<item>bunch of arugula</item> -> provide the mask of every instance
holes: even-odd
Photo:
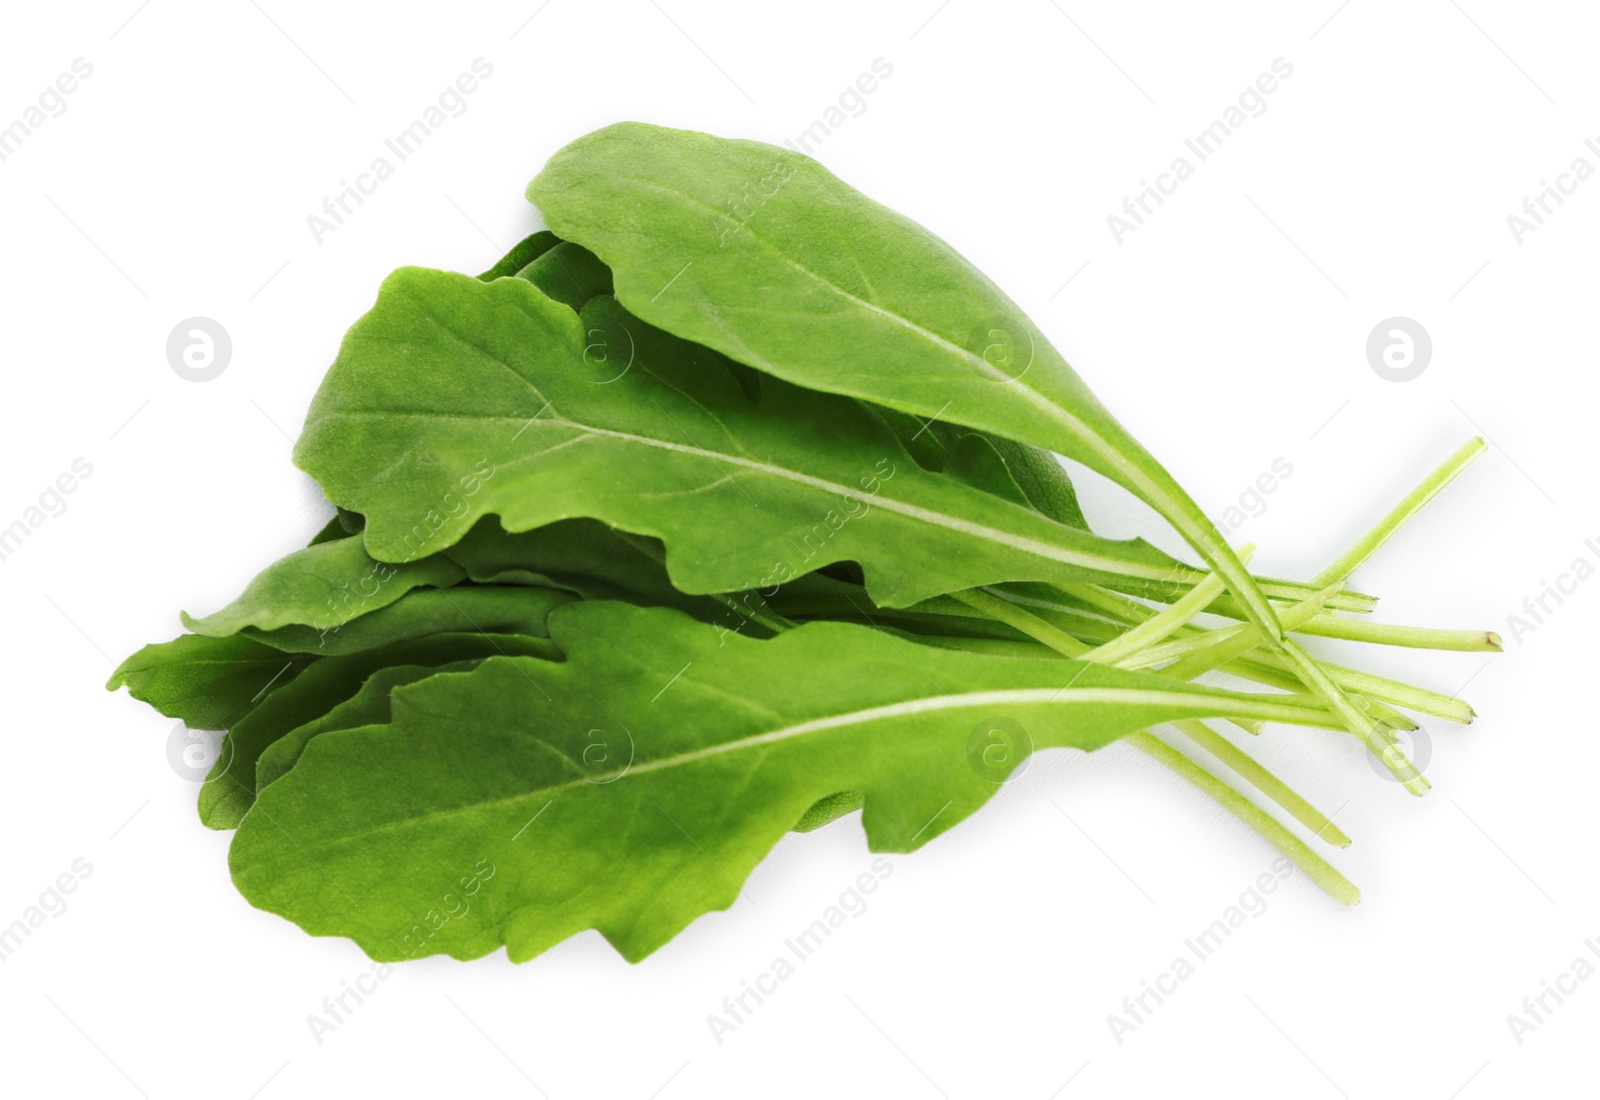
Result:
[[[267,567],[232,604],[128,659],[110,681],[192,728],[227,731],[198,803],[207,826],[233,829],[231,873],[245,897],[319,935],[349,936],[377,960],[507,951],[520,962],[578,932],[596,928],[630,961],[645,957],[701,914],[730,906],[755,865],[788,830],[815,828],[857,808],[873,851],[912,851],[975,812],[1032,750],[1131,743],[1215,798],[1346,904],[1359,892],[1269,806],[1329,845],[1350,843],[1339,827],[1205,720],[1221,719],[1254,734],[1268,721],[1353,733],[1415,794],[1428,785],[1396,743],[1410,710],[1464,723],[1473,712],[1456,698],[1310,657],[1293,634],[1446,649],[1497,649],[1494,634],[1369,624],[1373,598],[1345,588],[1348,576],[1483,449],[1470,441],[1310,583],[1256,577],[1174,478],[1109,415],[1033,324],[984,276],[928,231],[859,194],[810,159],[769,145],[621,123],[563,148],[528,188],[548,224],[479,278],[406,267],[386,279],[373,309],[353,326],[311,407],[295,456],[340,512],[309,546]],[[1149,504],[1188,540],[1204,565],[1091,532],[1057,452],[1102,473]],[[1218,670],[1267,689],[1237,692],[1194,682]],[[1172,731],[1222,768],[1175,748]]]

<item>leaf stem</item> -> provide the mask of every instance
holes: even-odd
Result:
[[[1091,647],[1064,631],[1015,604],[983,589],[972,589],[951,594],[952,598],[985,616],[1006,624],[1044,645],[1069,658],[1080,659],[1092,651]]]
[[[1350,692],[1394,706],[1401,706],[1461,724],[1469,724],[1475,719],[1475,711],[1461,700],[1409,684],[1327,662],[1320,665],[1333,681]],[[1300,683],[1287,659],[1278,654],[1259,649],[1227,665],[1220,666],[1218,670],[1242,676],[1253,681],[1291,691]]]
[[[1318,836],[1338,846],[1346,846],[1351,842],[1329,819],[1268,769],[1198,720],[1181,720],[1172,724],[1229,767]],[[954,598],[1017,629],[1066,657],[1080,659],[1097,651],[1023,608],[987,591],[975,589],[955,594]],[[1243,802],[1248,802],[1219,779],[1214,782]],[[1277,821],[1267,818],[1281,830]]]
[[[1464,444],[1380,519],[1378,523],[1312,581],[1312,585],[1325,585],[1345,580],[1397,531],[1406,522],[1487,449],[1482,437],[1475,437]]]
[[[1280,851],[1338,902],[1354,906],[1360,899],[1360,890],[1331,865],[1269,814],[1214,775],[1165,742],[1145,731],[1128,736],[1125,740],[1172,770],[1222,805]]]
[[[1086,655],[1085,659],[1103,664],[1114,664],[1158,642],[1187,624],[1198,614],[1223,590],[1224,582],[1220,576],[1212,574],[1165,610],[1146,619],[1117,638],[1098,647]],[[1241,561],[1246,561],[1255,548],[1252,544],[1240,548],[1238,555]]]
[[[1280,651],[1287,656],[1302,681],[1324,700],[1350,731],[1362,740],[1369,749],[1410,793],[1417,796],[1425,794],[1432,786],[1400,749],[1392,731],[1379,726],[1354,704],[1298,642],[1285,638]]]
[[[1337,847],[1348,847],[1352,841],[1329,818],[1257,761],[1200,720],[1179,720],[1169,724],[1254,786],[1318,837]]]
[[[1253,624],[1243,623],[1232,626],[1192,635],[1132,655],[1118,664],[1132,668],[1145,668],[1171,661],[1176,662],[1165,671],[1181,678],[1189,678],[1215,668],[1258,647],[1263,640],[1261,632]],[[1331,587],[1280,613],[1280,620],[1286,631],[1295,631],[1322,611],[1325,596],[1332,591]]]
[[[1299,627],[1298,632],[1303,634],[1403,647],[1465,652],[1498,652],[1502,650],[1501,638],[1496,632],[1429,628],[1388,624],[1344,618],[1323,613]]]

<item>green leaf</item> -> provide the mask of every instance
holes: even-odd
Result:
[[[952,456],[976,447],[962,439],[986,442],[1005,457],[998,459],[1006,472],[995,475],[992,481],[983,477],[961,476],[966,467],[958,464],[955,473],[963,481],[1011,500],[1020,499],[1014,488],[1020,484],[1026,494],[1020,500],[1059,522],[1082,529],[1087,529],[1068,475],[1054,456],[1040,448],[935,420],[928,421],[880,406],[867,406],[885,420],[918,464],[937,472],[945,471]],[[552,244],[543,243],[538,253],[513,273],[539,287],[546,295],[578,311],[593,298],[614,293],[610,270],[591,252],[567,241]],[[747,397],[752,401],[761,400],[761,373],[729,359],[727,365]]]
[[[514,276],[560,242],[556,236],[547,230],[541,230],[525,238],[491,268],[479,276],[479,280],[490,281],[497,278]]]
[[[415,682],[443,672],[470,670],[482,661],[478,658],[437,665],[399,665],[376,670],[364,681],[355,695],[335,705],[324,714],[298,726],[272,741],[259,755],[255,770],[256,793],[291,770],[312,738],[326,732],[389,722],[390,715],[390,694],[395,687]]]
[[[199,620],[184,613],[183,621],[193,632],[213,637],[230,636],[249,626],[267,632],[290,624],[329,630],[392,603],[412,589],[423,586],[447,587],[465,578],[462,569],[447,558],[430,556],[414,561],[396,559],[398,564],[377,561],[368,555],[360,538],[346,538],[312,545],[283,557],[256,576],[237,599],[222,609]]]
[[[517,277],[532,283],[553,300],[560,302],[576,312],[593,298],[612,293],[611,273],[594,255],[580,246],[567,242],[560,242],[516,273]]]
[[[790,382],[982,429],[1067,455],[1125,486],[1162,514],[1224,578],[1272,638],[1282,635],[1270,606],[1217,529],[1166,470],[1112,417],[1031,320],[991,281],[935,234],[849,187],[812,159],[780,147],[637,123],[620,123],[589,134],[559,151],[527,189],[555,234],[594,251],[613,271],[617,299],[643,320]]]
[[[665,565],[665,549],[658,540],[624,533],[592,519],[563,520],[525,532],[508,534],[492,515],[483,519],[445,553],[463,567],[471,581],[487,584],[541,584],[565,590],[587,599],[616,599],[648,606],[671,606],[708,622],[740,622],[733,614],[741,606],[757,612],[766,601],[747,593],[713,596],[689,596],[672,587]]]
[[[1021,579],[1063,582],[1132,576],[1160,582],[1199,577],[1147,543],[1106,540],[916,466],[881,420],[857,402],[766,379],[759,402],[745,396],[717,355],[638,322],[609,298],[594,299],[578,315],[517,278],[486,283],[443,272],[404,268],[388,277],[375,308],[351,329],[311,408],[295,459],[339,504],[365,515],[365,547],[381,560],[412,561],[453,544],[483,514],[497,514],[508,531],[521,531],[583,515],[665,542],[672,582],[690,595],[764,588],[837,561],[859,561],[875,603],[897,607],[952,590]],[[595,358],[603,340],[610,353],[631,348],[629,360]]]
[[[411,591],[396,602],[329,629],[293,624],[267,632],[245,627],[244,635],[287,652],[310,653],[325,656],[349,654],[435,634],[453,632],[544,635],[546,615],[554,608],[577,598],[571,593],[535,584],[467,586]]]
[[[312,934],[349,936],[377,960],[443,953],[466,960],[506,946],[513,961],[525,960],[576,933],[595,927],[629,960],[642,959],[703,913],[729,907],[757,861],[819,801],[856,790],[864,797],[863,825],[873,851],[912,851],[982,807],[1030,748],[1067,747],[1091,750],[1158,721],[1234,714],[1331,725],[1319,708],[1292,700],[1274,702],[1063,659],[1017,659],[921,648],[908,660],[905,643],[872,629],[832,623],[806,625],[769,640],[729,638],[675,611],[580,601],[551,614],[552,635],[567,657],[560,662],[492,657],[470,673],[439,675],[393,690],[391,722],[323,733],[309,741],[294,768],[263,789],[229,850],[234,881],[253,905],[287,916]],[[981,757],[994,724],[1018,734],[1009,758]],[[597,768],[585,754],[599,736],[615,751]],[[476,875],[470,900],[459,883],[477,866],[493,873]],[[447,908],[467,911],[444,921],[429,916]]]
[[[344,515],[340,514],[330,519],[325,525],[310,541],[308,545],[315,546],[327,542],[335,541],[347,538],[354,533],[347,527]]]
[[[1031,505],[1043,514],[1065,525],[1082,529],[1089,529],[1081,510],[1074,486],[1058,459],[1048,451],[999,436],[985,435],[985,439],[999,452],[1009,472],[1023,491]]]
[[[225,730],[250,711],[268,693],[292,681],[313,658],[288,653],[246,637],[209,638],[188,633],[168,642],[146,645],[119,665],[106,685],[109,691],[127,686],[130,694],[168,717],[177,718],[193,730]]]
[[[350,655],[318,659],[287,685],[277,688],[227,731],[218,758],[199,791],[200,820],[212,829],[235,828],[255,799],[257,761],[262,753],[275,741],[355,695],[367,677],[384,668],[409,664],[441,665],[468,658],[507,654],[553,660],[558,654],[552,642],[542,637],[477,634],[442,634]]]
[[[943,472],[948,476],[1022,506],[1032,508],[1032,504],[1016,480],[995,446],[979,433],[963,435],[949,454],[948,462]]]

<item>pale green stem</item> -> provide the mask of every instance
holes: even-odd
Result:
[[[1496,632],[1415,627],[1371,622],[1324,613],[1300,623],[1294,631],[1306,635],[1330,637],[1361,642],[1411,648],[1474,652],[1497,651],[1501,650],[1501,638]],[[1246,619],[1238,607],[1223,596],[1204,609],[1208,613],[1238,620]],[[1338,589],[1338,581],[1329,588]]]
[[[1325,841],[1343,847],[1350,843],[1349,839],[1332,824],[1331,820],[1261,764],[1198,720],[1179,720],[1173,724]],[[1026,610],[989,592],[974,589],[955,594],[954,598],[1017,629],[1066,657],[1080,659],[1093,652],[1088,646]],[[1220,780],[1212,778],[1214,783],[1233,794],[1238,803],[1254,806]],[[1269,816],[1268,821],[1294,843],[1300,843]],[[1237,813],[1236,804],[1219,798],[1225,808]]]
[[[1180,579],[1164,581],[1121,579],[1106,582],[1098,587],[1108,591],[1161,603],[1169,603],[1188,592],[1201,577],[1193,581]],[[1296,603],[1308,598],[1319,589],[1309,583],[1272,580],[1263,580],[1261,586],[1273,601],[1281,603]],[[1370,613],[1378,603],[1376,596],[1342,588],[1328,605],[1331,609],[1359,613]],[[1236,617],[1247,618],[1231,595],[1218,596],[1215,606],[1228,606]]]
[[[1126,622],[1137,623],[1153,617],[1157,612],[1146,605],[1122,595],[1085,584],[1064,584],[1057,587],[1062,594],[1078,600],[1092,608]]]
[[[1161,670],[1164,674],[1187,680],[1229,664],[1257,647],[1262,639],[1259,630],[1249,623],[1240,626],[1207,632],[1132,655],[1121,663],[1124,667],[1149,667],[1174,656],[1183,655],[1183,659]],[[1390,729],[1416,729],[1415,723],[1377,700],[1359,697],[1353,700],[1360,709]],[[1286,631],[1292,631],[1318,612],[1324,598],[1334,592],[1338,585],[1331,586],[1308,600],[1281,613],[1280,620]]]
[[[1313,585],[1325,585],[1344,581],[1405,523],[1487,449],[1483,438],[1474,438],[1461,447],[1396,505],[1365,535],[1312,581]]]
[[[1352,841],[1330,819],[1257,761],[1200,720],[1179,720],[1169,724],[1249,782],[1275,803],[1283,808],[1316,836],[1337,847],[1348,847]]]
[[[1470,723],[1475,716],[1470,706],[1455,698],[1378,675],[1326,662],[1322,667],[1335,682],[1350,692],[1358,692],[1373,705],[1371,712],[1400,729],[1414,729],[1416,723],[1389,708],[1397,705],[1457,723]],[[1249,655],[1213,666],[1217,670],[1284,690],[1295,690],[1299,683],[1291,665],[1279,655],[1259,648],[1261,635],[1246,623],[1218,631],[1205,631],[1195,627],[1191,636],[1199,647],[1210,643],[1216,635],[1252,639],[1241,648]],[[1036,617],[1067,623],[1070,630],[1096,630],[1090,637],[1098,641],[1109,640],[1116,626],[1103,620],[1085,619],[1076,609],[1008,592],[1003,602],[1029,610]],[[1259,732],[1257,724],[1233,719],[1229,720],[1252,733]],[[1105,594],[1107,612],[1121,598]],[[1307,612],[1292,608],[1282,614],[1290,619]],[[1127,601],[1150,616],[1155,613],[1143,605]],[[1209,660],[1192,675],[1213,669]]]
[[[1324,699],[1333,711],[1403,785],[1408,792],[1418,796],[1425,794],[1431,785],[1399,748],[1391,731],[1380,727],[1353,703],[1299,644],[1291,639],[1286,639],[1280,649],[1294,665],[1302,681]]]
[[[1075,659],[1081,658],[1092,649],[1073,636],[1023,609],[981,588],[952,593],[952,597],[985,616],[1006,624],[1063,655]]]
[[[1502,648],[1500,635],[1492,631],[1455,630],[1404,626],[1344,618],[1323,613],[1297,628],[1301,634],[1412,648],[1467,652],[1499,652]]]
[[[1224,582],[1220,576],[1214,574],[1195,586],[1190,592],[1163,611],[1152,616],[1112,641],[1098,647],[1085,656],[1086,660],[1102,664],[1115,664],[1121,659],[1157,643],[1186,624],[1199,613],[1223,590]],[[1255,546],[1246,544],[1238,552],[1239,561],[1247,562]]]
[[[1436,716],[1455,723],[1470,724],[1476,716],[1472,708],[1459,699],[1359,670],[1325,662],[1320,665],[1331,679],[1349,692],[1355,692],[1366,698]],[[1276,653],[1258,649],[1245,658],[1220,667],[1219,671],[1236,674],[1268,686],[1277,686],[1284,690],[1294,690],[1300,683],[1289,661]]]
[[[988,617],[1002,622],[1060,653],[1073,658],[1094,659],[1088,655],[1098,651],[1025,607],[988,590],[972,589],[953,597]],[[1228,718],[1229,722],[1252,734],[1259,734],[1263,726],[1262,721],[1244,718]],[[1099,623],[1103,620],[1082,620],[1072,611],[1053,612],[1081,621]]]
[[[1162,669],[1163,674],[1190,681],[1202,673],[1217,670],[1292,691],[1298,682],[1293,669],[1269,652],[1257,652],[1247,660],[1242,656],[1261,645],[1261,632],[1248,623],[1219,630],[1201,630],[1197,627],[1188,639],[1170,645],[1194,647],[1194,660]],[[1361,691],[1363,709],[1393,729],[1416,729],[1416,723],[1385,704],[1394,703],[1461,722],[1461,710],[1472,713],[1467,705],[1444,695],[1334,665],[1325,665],[1334,681],[1350,691]],[[1277,616],[1286,631],[1314,615],[1321,592],[1312,597]],[[1283,666],[1290,675],[1290,684],[1278,676],[1261,676],[1258,667],[1268,663]],[[1259,723],[1233,723],[1253,735],[1262,731]],[[1105,601],[1108,610],[1115,605],[1115,599]],[[1213,643],[1217,652],[1205,651]]]
[[[1298,643],[1289,638],[1276,648],[1287,657],[1297,678],[1314,690],[1413,795],[1423,795],[1431,786],[1397,746],[1392,730],[1378,726],[1365,710],[1354,702]],[[1393,508],[1365,536],[1313,580],[1312,584],[1340,584],[1485,449],[1482,439],[1474,439],[1462,447]],[[1499,648],[1499,638],[1491,633],[1425,632],[1433,643],[1449,638],[1457,643],[1440,648]],[[1390,628],[1386,640],[1395,645],[1402,637],[1415,644],[1424,633],[1417,628]],[[1377,640],[1369,631],[1362,640]]]
[[[1194,635],[1133,654],[1118,663],[1121,667],[1146,668],[1172,661],[1178,662],[1166,671],[1182,678],[1190,678],[1248,652],[1261,644],[1262,633],[1250,623],[1233,626]],[[1286,630],[1296,630],[1321,612],[1326,597],[1334,590],[1330,588],[1280,613],[1280,622]]]
[[[1137,733],[1125,738],[1128,742],[1154,758],[1208,795],[1249,826],[1286,856],[1329,894],[1344,905],[1354,905],[1360,901],[1360,890],[1331,865],[1269,814],[1221,780],[1160,739],[1148,733]]]

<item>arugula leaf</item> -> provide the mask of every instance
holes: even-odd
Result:
[[[538,585],[474,585],[412,591],[394,603],[355,618],[338,627],[324,629],[303,625],[287,625],[268,632],[246,626],[245,635],[284,651],[328,656],[355,653],[433,634],[459,632],[543,635],[546,616],[553,609],[576,598],[572,593]]]
[[[393,690],[390,722],[322,733],[307,743],[294,767],[263,788],[229,849],[234,880],[251,904],[286,916],[313,934],[349,936],[376,960],[438,953],[472,959],[504,946],[520,962],[580,931],[596,927],[626,959],[640,960],[703,913],[731,906],[752,867],[820,801],[857,790],[865,797],[863,825],[873,851],[912,851],[983,806],[1003,777],[968,765],[969,738],[997,717],[1021,724],[1035,747],[1094,749],[1150,724],[1174,718],[1237,714],[1330,726],[1326,712],[1297,700],[1270,701],[1080,662],[995,657],[927,648],[909,661],[901,643],[876,630],[834,623],[805,625],[769,640],[730,639],[678,612],[587,600],[552,612],[550,633],[567,658],[559,663],[494,656],[469,673],[440,674]],[[424,917],[480,859],[497,869],[467,916],[435,925]],[[631,741],[631,757],[592,767],[584,754],[597,732]]]
[[[261,751],[256,761],[255,780],[257,793],[291,769],[312,738],[326,732],[389,722],[390,715],[390,695],[395,687],[419,681],[440,673],[469,670],[481,663],[481,659],[469,659],[437,665],[406,664],[377,669],[363,682],[356,694],[336,704],[323,714],[299,725],[278,737]]]
[[[347,528],[345,517],[341,514],[333,517],[325,525],[309,542],[308,546],[315,546],[327,542],[348,538],[353,532]]]
[[[547,230],[541,230],[526,237],[492,267],[477,277],[484,282],[498,278],[515,276],[546,252],[560,243],[559,238]]]
[[[591,299],[612,294],[611,272],[591,253],[579,246],[568,242],[561,242],[517,272],[517,277],[533,283],[548,297],[565,305],[577,313]]]
[[[1081,510],[1075,489],[1068,475],[1054,455],[1042,449],[999,436],[977,433],[997,450],[1009,473],[1022,490],[1029,503],[1041,513],[1067,526],[1088,529],[1088,524]]]
[[[1272,608],[1221,534],[1170,474],[1114,419],[1038,329],[996,285],[933,233],[849,187],[812,159],[780,147],[637,123],[620,123],[588,134],[557,152],[527,191],[556,235],[590,249],[612,268],[617,298],[639,318],[773,375],[817,390],[846,394],[920,416],[942,418],[1066,454],[1128,488],[1168,520],[1226,581],[1256,623],[1274,640],[1282,636]]]
[[[705,621],[725,621],[740,608],[758,609],[767,602],[746,592],[703,596],[686,595],[672,586],[665,565],[666,552],[659,540],[627,534],[590,519],[563,520],[525,532],[507,533],[492,515],[473,526],[462,540],[445,553],[462,567],[472,581],[481,583],[542,584],[568,591],[587,599],[617,599],[649,606],[675,607]]]
[[[199,619],[183,614],[184,624],[195,633],[213,637],[232,635],[249,626],[266,632],[292,624],[329,630],[394,602],[411,589],[422,586],[447,587],[466,577],[460,567],[444,557],[427,557],[416,561],[380,562],[368,555],[360,538],[347,538],[317,543],[279,559],[255,577],[240,596],[221,610]]]
[[[863,401],[863,405],[884,420],[920,466],[943,473],[963,437],[977,437],[999,451],[1007,474],[990,483],[981,478],[962,477],[970,484],[1013,500],[1019,499],[1011,487],[1021,487],[1024,500],[1049,517],[1069,526],[1088,529],[1069,477],[1055,457],[1041,448],[936,420],[928,421]],[[524,241],[480,280],[510,273],[534,283],[548,296],[578,310],[594,297],[612,294],[611,271],[587,250],[563,241],[546,231]],[[727,364],[748,398],[760,400],[760,372],[730,360]]]
[[[721,357],[643,324],[605,296],[590,301],[579,316],[518,278],[485,283],[443,272],[404,268],[387,279],[375,308],[353,327],[312,406],[294,456],[337,502],[366,516],[365,547],[379,560],[409,561],[449,547],[483,514],[498,514],[507,531],[522,531],[579,514],[664,541],[673,584],[691,595],[763,588],[839,560],[860,562],[874,603],[899,607],[956,589],[1014,580],[1078,581],[1126,576],[1161,582],[1201,577],[1145,542],[1106,540],[917,466],[882,423],[859,403],[766,379],[760,401],[751,402],[726,371],[706,369]],[[596,331],[634,348],[626,369],[592,360]]]
[[[216,639],[188,633],[168,642],[148,644],[120,664],[105,685],[112,692],[125,685],[133,696],[194,730],[224,730],[245,715],[268,692],[291,682],[313,658],[302,655],[290,655],[253,639],[237,636]]]
[[[198,802],[201,821],[213,830],[235,828],[255,799],[257,763],[262,753],[274,742],[356,695],[368,677],[382,669],[404,665],[441,665],[475,656],[508,655],[553,660],[560,654],[548,638],[525,635],[441,634],[349,655],[322,658],[309,665],[292,682],[277,689],[229,729],[213,768],[201,786]]]

